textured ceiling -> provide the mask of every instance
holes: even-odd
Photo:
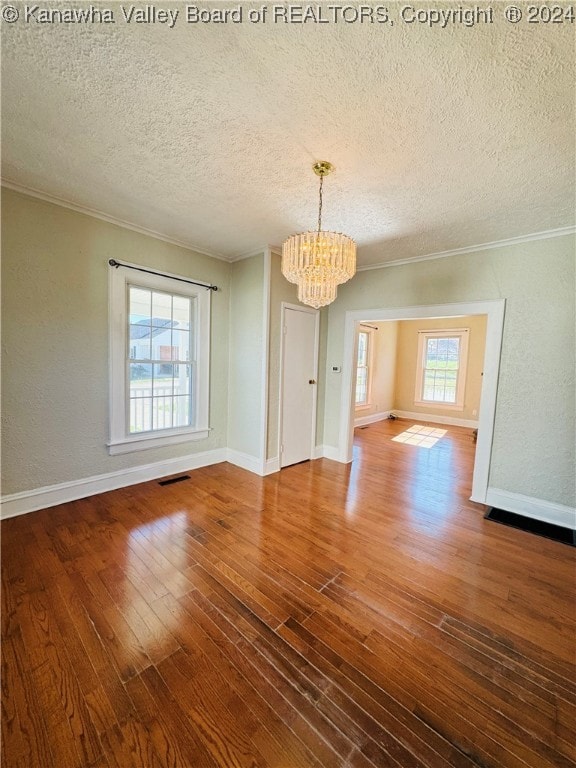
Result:
[[[117,24],[40,24],[34,21],[2,25],[3,179],[158,232],[229,259],[268,243],[279,244],[289,235],[315,226],[317,211],[317,180],[310,168],[315,159],[329,159],[338,170],[325,181],[324,227],[349,233],[359,244],[359,263],[366,265],[419,256],[572,225],[575,211],[574,24],[508,24],[501,4],[495,4],[494,24],[471,27],[451,25],[444,29],[403,23],[397,18],[400,6],[391,4],[396,24],[270,24],[187,24],[180,3],[162,6],[182,11],[175,27],[124,23],[118,3],[100,5],[115,10]]]

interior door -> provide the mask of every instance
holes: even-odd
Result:
[[[315,310],[283,305],[283,329],[280,422],[280,466],[283,467],[312,458],[315,441],[315,430],[317,385],[319,313]]]

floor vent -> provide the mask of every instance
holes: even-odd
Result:
[[[486,519],[511,527],[535,534],[558,542],[567,544],[572,546],[576,546],[576,531],[557,525],[541,521],[521,515],[492,507],[485,516]]]
[[[160,481],[158,481],[158,484],[162,486],[168,485],[180,482],[191,478],[190,477],[189,475],[182,475],[180,476]]]

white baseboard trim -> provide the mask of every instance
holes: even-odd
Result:
[[[324,445],[316,447],[321,449],[321,456],[318,456],[318,458],[322,457],[331,460],[340,462],[342,461],[340,455],[339,449],[336,447]]]
[[[495,488],[488,487],[485,504],[490,506],[549,523],[576,530],[576,508],[558,504],[535,498]]]
[[[21,492],[2,497],[0,515],[1,519],[9,518],[108,491],[159,478],[165,476],[227,461],[226,449],[218,449],[210,451],[193,454],[104,474]]]
[[[325,455],[324,451],[325,447],[322,445],[316,445],[313,451],[312,458],[312,459],[316,459],[323,458]]]
[[[470,428],[478,428],[478,420],[471,420],[447,416],[438,416],[421,413],[396,410],[392,410],[392,413],[399,418],[408,419],[413,419],[417,421],[422,421],[453,426],[458,426]]]
[[[365,416],[360,416],[354,419],[354,427],[362,426],[381,421],[387,419],[390,415],[391,411],[387,410],[389,411],[380,412]]]
[[[280,462],[279,457],[274,457],[276,458],[269,459],[265,462],[264,469],[264,475],[269,475],[280,471]]]
[[[226,460],[230,463],[241,468],[262,476],[264,473],[264,468],[262,460],[258,457],[253,456],[233,449],[227,448],[226,451]]]
[[[228,448],[226,451],[227,461],[232,464],[260,476],[266,476],[274,473],[280,471],[280,458],[276,457],[263,461],[259,458],[233,449]]]

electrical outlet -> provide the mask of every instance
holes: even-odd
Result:
[[[474,416],[477,416],[477,411],[475,408],[472,412],[473,417]]]

